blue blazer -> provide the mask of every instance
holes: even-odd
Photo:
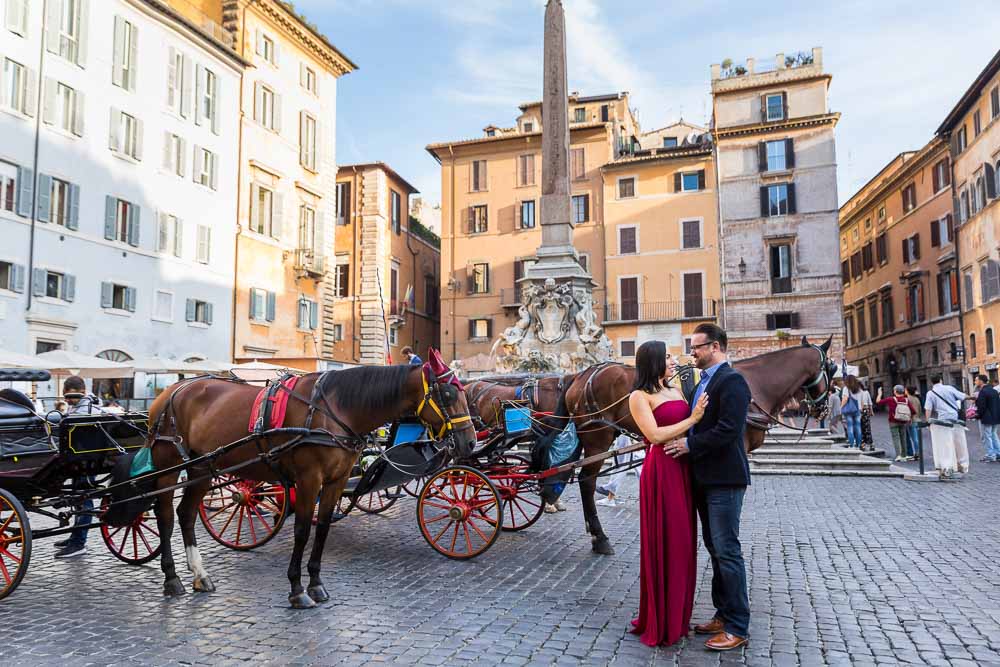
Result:
[[[745,378],[726,362],[716,371],[705,390],[709,400],[703,419],[690,429],[687,440],[692,473],[695,483],[705,486],[746,486],[750,484],[750,471],[744,445],[744,434],[751,393]]]

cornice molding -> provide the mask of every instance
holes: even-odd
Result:
[[[763,134],[768,134],[790,130],[826,125],[836,125],[842,115],[838,112],[829,113],[788,120],[783,122],[761,123],[722,128],[713,128],[712,134],[716,141],[725,138]]]
[[[253,6],[259,11],[295,37],[303,48],[311,53],[320,61],[325,63],[339,77],[354,71],[358,67],[325,39],[317,34],[313,29],[303,24],[302,20],[295,16],[286,8],[277,6],[275,0],[247,0],[248,4]]]

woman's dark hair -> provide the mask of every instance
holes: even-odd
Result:
[[[852,375],[848,375],[846,379],[846,387],[850,393],[859,393],[862,389],[861,383],[856,376]]]
[[[666,359],[667,348],[663,341],[654,340],[646,342],[639,346],[635,356],[636,370],[636,379],[632,390],[641,390],[647,393],[657,393],[663,388],[662,379],[667,370]]]

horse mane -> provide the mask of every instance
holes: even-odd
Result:
[[[403,387],[411,371],[420,366],[410,365],[394,365],[392,366],[362,366],[322,373],[318,381],[321,391],[325,394],[333,394],[338,407],[345,410],[363,409],[382,410],[398,405],[401,401]]]

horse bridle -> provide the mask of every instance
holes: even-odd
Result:
[[[820,346],[810,343],[810,347],[817,350],[820,354],[820,369],[816,376],[811,382],[807,383],[802,386],[804,397],[801,402],[807,406],[810,413],[813,409],[817,405],[825,409],[827,401],[831,393],[832,379],[830,376],[830,369],[826,353]],[[808,391],[825,379],[826,385],[822,393],[817,398],[811,398]]]
[[[457,417],[446,410],[457,401],[457,392],[461,390],[458,385],[454,370],[450,369],[441,375],[436,375],[426,362],[421,369],[421,376],[424,394],[416,410],[417,417],[434,441],[440,441],[447,436],[451,436],[457,430],[455,425],[473,421],[469,414]],[[441,427],[436,432],[432,425],[422,416],[425,408],[430,408],[442,421]],[[456,392],[452,396],[451,391]]]

